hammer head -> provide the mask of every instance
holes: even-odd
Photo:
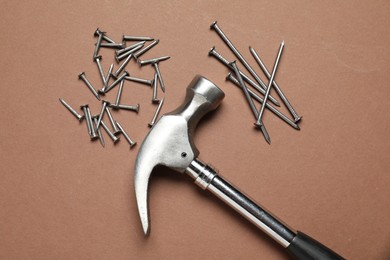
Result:
[[[135,191],[138,209],[145,236],[150,232],[148,204],[148,185],[151,174],[154,168],[159,165],[165,166],[175,170],[182,174],[190,164],[199,154],[193,142],[193,135],[198,122],[207,113],[217,108],[221,102],[225,95],[218,87],[204,77],[197,75],[187,88],[186,96],[184,102],[175,110],[162,116],[145,138],[140,148],[136,159],[134,173]]]

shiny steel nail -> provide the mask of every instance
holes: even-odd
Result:
[[[124,79],[124,77],[128,76],[130,74],[126,71],[124,71],[124,73],[119,77],[108,87],[106,89],[105,93],[109,92],[112,88],[113,88]]]
[[[127,76],[123,79],[127,80],[143,84],[150,86],[154,85],[153,84],[153,80],[150,80],[144,79],[128,76]]]
[[[97,125],[98,125],[98,121],[97,116],[93,116],[92,118],[94,122],[94,123],[96,126],[98,137],[102,146],[104,147],[105,146],[104,139],[103,137],[100,129]]]
[[[99,55],[95,57],[95,61],[97,65],[99,72],[100,76],[101,76],[103,84],[103,86],[105,82],[105,78],[104,73],[102,68],[101,63],[102,56],[100,55]]]
[[[135,48],[135,47],[142,46],[145,44],[145,41],[140,41],[142,42],[138,42],[132,45],[126,47],[126,48],[119,50],[114,51],[116,52],[116,56],[118,56],[131,50]]]
[[[121,96],[124,82],[124,81],[123,79],[120,83],[116,98],[115,105],[116,106],[118,106],[120,101]]]
[[[136,53],[134,55],[135,58],[137,59],[146,52],[159,43],[159,40],[156,40],[154,41],[143,49],[142,49]]]
[[[265,103],[266,103],[271,89],[272,87],[274,78],[276,74],[277,69],[281,55],[283,51],[284,45],[284,41],[281,42],[279,49],[275,62],[270,79],[265,96],[264,97],[264,103],[262,104],[261,105],[259,114],[257,118],[257,122],[255,124],[256,126],[260,126],[263,125],[262,118],[264,111],[265,107]]]
[[[123,35],[123,40],[126,41],[150,41],[154,40],[153,38],[145,36],[133,36]]]
[[[165,92],[165,86],[159,69],[158,63],[153,63],[154,69],[155,67],[155,72],[157,73],[159,82],[160,82],[160,86],[163,92]]]
[[[105,121],[101,121],[101,125],[111,139],[114,143],[115,144],[118,140],[119,142],[119,137],[116,137],[110,130],[104,122]],[[117,132],[120,133],[120,132],[121,131]]]
[[[95,30],[95,35],[97,32],[98,36],[98,40],[97,40],[93,56],[93,60],[97,55],[98,57],[99,48],[100,50],[100,45],[102,41],[103,37],[105,34],[105,32],[99,30],[99,28],[97,28],[96,32]]]
[[[265,93],[266,85],[261,80],[262,84],[260,86],[251,79],[244,73],[241,71],[240,70],[240,75],[241,75],[244,81],[245,81],[262,94],[264,95]],[[214,57],[224,65],[229,68],[231,68],[229,64],[230,62],[227,60],[219,53],[215,50],[215,46],[214,48],[213,46],[209,52],[209,56],[213,56]],[[280,106],[280,104],[276,99],[271,96],[269,96],[270,101],[275,104],[275,105]]]
[[[78,75],[79,79],[80,79],[85,82],[85,83],[90,90],[99,101],[100,99],[99,95],[98,93],[92,85],[88,80],[86,77],[85,73],[83,72]]]
[[[150,126],[148,127],[152,127],[155,123],[157,119],[159,113],[161,109],[164,102],[164,98],[162,98],[161,101],[160,101],[158,106],[151,121],[148,125]]]
[[[114,132],[113,134],[117,135],[118,133],[119,135],[120,131],[117,127],[110,110],[108,106],[106,108],[106,112],[109,119],[109,120]],[[109,103],[108,104],[109,106]]]
[[[278,85],[274,80],[272,83],[275,88],[275,89],[287,107],[289,111],[294,118],[295,123],[296,122],[301,121],[299,120],[303,117],[298,116],[298,115],[287,98],[282,91]],[[270,79],[271,75],[261,59],[255,50],[251,47],[249,47],[250,51],[252,54],[254,58],[261,68],[266,76]]]
[[[149,64],[156,63],[166,60],[170,59],[170,57],[168,56],[162,56],[164,57],[160,57],[147,60],[142,60],[138,59],[138,64],[141,66]]]
[[[108,42],[114,43],[116,42],[104,34],[103,35],[103,39],[107,41]],[[95,36],[99,36],[100,33],[105,33],[103,32],[98,28],[97,29],[94,33]]]
[[[118,48],[122,49],[125,48],[126,44],[125,42],[119,43],[113,42],[115,43],[109,42],[101,42],[100,47],[113,48]]]
[[[100,113],[98,119],[96,127],[99,128],[101,122],[105,111],[105,109],[107,106],[107,105],[109,102],[105,100],[103,100],[102,103],[102,108]]]
[[[133,54],[130,54],[122,63],[119,67],[112,75],[116,78],[117,78],[117,77],[121,71],[125,68],[133,56]]]
[[[85,119],[89,136],[91,136],[92,128],[90,118],[88,116],[88,109],[87,111],[88,104],[84,104],[79,107],[83,110]]]
[[[128,57],[130,55],[137,51],[143,47],[143,45],[140,45],[120,55],[115,57],[118,63],[123,59]]]
[[[120,130],[123,135],[130,145],[130,149],[131,148],[135,145],[136,145],[136,142],[131,139],[129,135],[125,132],[123,128],[119,123],[119,122],[116,121],[116,124]]]
[[[157,103],[160,101],[157,98],[157,89],[158,79],[158,75],[155,71],[154,75],[153,84],[153,90],[152,103]]]
[[[295,123],[289,118],[282,113],[271,105],[272,104],[266,103],[266,107],[277,116],[280,118],[295,129],[298,130],[300,130],[299,126]],[[241,88],[241,87],[237,79],[233,76],[231,72],[229,72],[226,78],[228,80],[234,83],[237,87]],[[263,103],[263,99],[250,89],[248,87],[248,91],[251,96],[252,97],[258,101],[258,102]]]
[[[118,104],[120,105],[110,104],[109,106],[114,109],[122,109],[126,110],[135,111],[137,114],[139,111],[140,106],[139,104],[135,105],[126,105]]]
[[[82,121],[84,118],[85,117],[81,115],[75,110],[67,103],[61,98],[59,98],[60,101],[68,110],[69,111],[80,121]]]
[[[238,80],[240,86],[243,91],[249,105],[256,119],[257,117],[258,119],[258,113],[253,101],[249,94],[248,90],[242,78],[235,61],[231,63],[230,63],[235,73]],[[270,143],[270,137],[264,125],[260,125],[262,126],[259,126],[264,136],[268,143]]]

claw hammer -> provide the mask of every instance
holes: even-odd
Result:
[[[302,232],[294,231],[264,208],[243,194],[236,188],[218,174],[215,169],[198,159],[199,153],[193,142],[194,131],[200,119],[207,113],[217,108],[225,96],[222,90],[204,77],[197,75],[187,88],[184,102],[175,110],[162,116],[145,138],[140,148],[136,159],[134,172],[135,192],[138,209],[144,233],[148,235],[150,231],[150,227],[148,203],[148,185],[151,174],[154,168],[159,165],[168,167],[180,173],[184,173],[193,178],[195,183],[204,190],[208,190],[238,212],[243,216],[289,251],[293,258],[305,260],[314,259],[345,259],[338,254]]]

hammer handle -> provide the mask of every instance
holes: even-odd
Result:
[[[187,169],[186,173],[195,179],[195,183],[203,189],[208,190],[238,212],[256,226],[271,237],[289,251],[290,254],[296,259],[309,260],[313,259],[334,260],[345,259],[317,241],[302,233],[294,231],[281,221],[279,220],[263,207],[256,203],[237,189],[227,181],[220,177],[214,169],[196,158]]]

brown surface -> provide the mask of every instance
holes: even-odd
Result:
[[[208,3],[148,1],[108,1],[97,3],[82,1],[67,3],[63,1],[3,1],[1,9],[1,106],[0,157],[1,161],[0,202],[0,259],[288,259],[281,248],[216,199],[194,186],[189,179],[167,171],[153,175],[150,191],[152,232],[148,240],[144,238],[135,204],[132,169],[139,145],[147,132],[147,125],[156,107],[150,104],[151,90],[126,81],[123,101],[142,104],[139,115],[125,111],[114,114],[139,144],[132,152],[124,139],[114,148],[106,135],[106,148],[102,149],[98,143],[89,142],[84,124],[79,124],[57,101],[61,96],[73,106],[89,102],[95,114],[101,106],[77,77],[78,72],[85,71],[92,82],[100,82],[97,70],[91,59],[95,39],[92,34],[98,25],[117,41],[123,33],[138,35],[150,35],[160,39],[161,43],[144,57],[149,58],[165,54],[173,57],[160,66],[167,87],[165,112],[175,108],[184,96],[184,89],[195,74],[202,74],[220,86],[227,93],[223,105],[198,128],[196,142],[204,160],[216,166],[224,176],[292,226],[311,235],[349,259],[390,259],[389,121],[390,72],[389,1],[308,1],[292,2],[254,1],[250,4],[216,2]],[[253,45],[271,68],[280,41],[284,38],[286,45],[277,80],[299,113],[305,116],[297,132],[267,111],[264,120],[272,139],[272,146],[267,145],[260,133],[252,129],[253,118],[239,90],[224,81],[227,70],[215,60],[206,56],[213,45],[230,59],[234,58],[216,34],[208,29],[213,20],[218,20],[223,29],[254,66],[247,47]],[[152,78],[152,68],[141,69],[131,63],[128,70],[136,76]],[[113,60],[111,51],[103,51],[105,70]]]

